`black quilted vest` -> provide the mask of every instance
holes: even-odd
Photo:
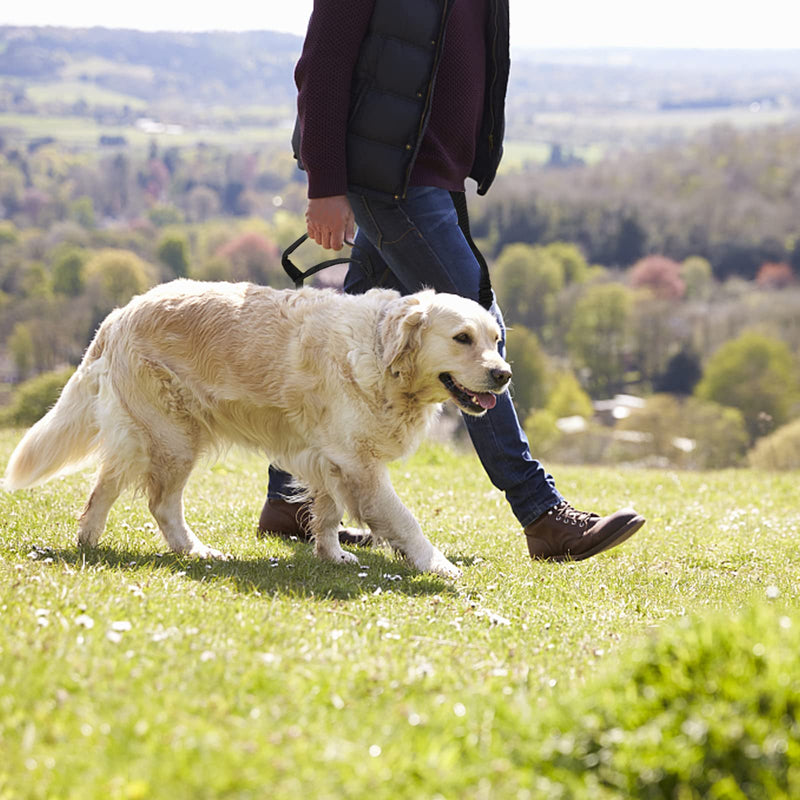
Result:
[[[427,125],[448,16],[455,0],[377,0],[368,31],[363,41],[354,73],[347,136],[348,183],[351,190],[370,192],[396,199],[405,197],[414,163]],[[505,97],[510,67],[508,0],[489,0],[489,19],[487,27],[487,73],[483,115],[475,159],[470,175],[478,184],[478,194],[485,194],[494,179],[502,154]],[[297,126],[293,140],[295,156],[299,158],[299,134]]]

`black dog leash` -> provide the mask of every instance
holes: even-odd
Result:
[[[326,260],[311,267],[305,271],[301,271],[291,260],[290,257],[299,246],[308,239],[308,234],[305,233],[285,249],[282,255],[281,263],[286,273],[294,283],[297,289],[302,288],[304,280],[321,271],[331,266],[346,263],[358,263],[358,260],[348,257],[342,257]],[[352,245],[349,241],[345,243]]]
[[[489,309],[493,301],[493,295],[487,262],[471,237],[465,192],[450,192],[457,213],[459,226],[470,248],[480,267],[481,272],[478,301],[484,308]],[[309,234],[305,233],[285,249],[282,255],[281,262],[283,268],[298,289],[302,287],[305,279],[333,265],[348,263],[360,263],[358,259],[350,257],[342,257],[326,260],[315,265],[304,271],[300,270],[289,258],[299,246],[308,239]],[[345,243],[352,246],[351,242]]]

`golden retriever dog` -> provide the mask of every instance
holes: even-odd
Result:
[[[224,557],[201,542],[185,523],[182,491],[199,456],[229,443],[260,449],[275,464],[295,476],[310,499],[316,556],[338,562],[358,562],[353,554],[343,551],[336,532],[344,510],[401,553],[418,569],[454,578],[459,570],[427,539],[390,484],[386,463],[415,451],[442,402],[450,398],[465,413],[482,416],[508,386],[512,371],[497,349],[501,331],[494,317],[475,302],[453,295],[425,291],[407,296],[379,288],[357,296],[319,289],[277,290],[245,283],[208,283],[178,280],[152,289],[107,316],[53,409],[28,431],[10,458],[5,485],[11,490],[37,485],[93,457],[100,462],[95,484],[79,520],[78,543],[95,547],[104,529],[110,508],[125,487],[132,484],[143,490],[162,533],[172,551],[202,557]]]

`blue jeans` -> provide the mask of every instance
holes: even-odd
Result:
[[[477,301],[480,281],[480,267],[458,225],[457,215],[449,192],[435,187],[410,187],[406,200],[389,202],[354,193],[349,195],[358,229],[352,254],[354,261],[349,268],[344,287],[347,293],[358,294],[377,286],[396,289],[405,294],[428,288],[461,295]],[[495,486],[504,492],[515,516],[523,527],[563,500],[556,488],[554,480],[531,455],[527,439],[508,392],[498,397],[497,405],[481,417],[464,415],[467,430],[487,475]],[[292,499],[291,476],[271,467],[268,497]],[[495,302],[491,308],[505,332],[500,311]],[[504,334],[500,347],[505,348]]]

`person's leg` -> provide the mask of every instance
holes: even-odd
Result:
[[[427,288],[458,294],[477,301],[480,282],[480,267],[460,228],[449,192],[428,186],[409,190],[407,199],[398,203],[388,203],[352,193],[350,199],[359,231],[353,253],[356,263],[351,264],[344,290],[353,293],[363,292],[375,285],[395,288],[405,293]],[[531,455],[527,439],[518,419],[510,397],[507,392],[499,398],[496,406],[481,418],[464,415],[469,434],[488,476],[497,487],[504,491],[514,513],[524,528],[531,557],[555,560],[580,560],[597,554],[624,541],[644,524],[644,519],[632,509],[623,509],[605,517],[574,510],[558,492],[553,479]],[[501,348],[505,349],[505,329],[499,307],[494,303],[491,310],[496,316],[503,331]]]
[[[427,187],[410,189],[407,199],[398,204],[386,203],[355,194],[350,197],[359,233],[353,255],[359,262],[350,266],[345,290],[355,294],[375,284],[400,289],[404,294],[426,288],[462,295],[477,301],[480,281],[480,267],[460,229],[450,194],[444,190]],[[505,493],[515,515],[524,527],[564,500],[556,489],[554,480],[531,455],[528,442],[509,395],[505,393],[498,397],[497,405],[481,418],[463,415],[469,434],[490,480]],[[495,303],[491,309],[503,328],[502,317]]]

